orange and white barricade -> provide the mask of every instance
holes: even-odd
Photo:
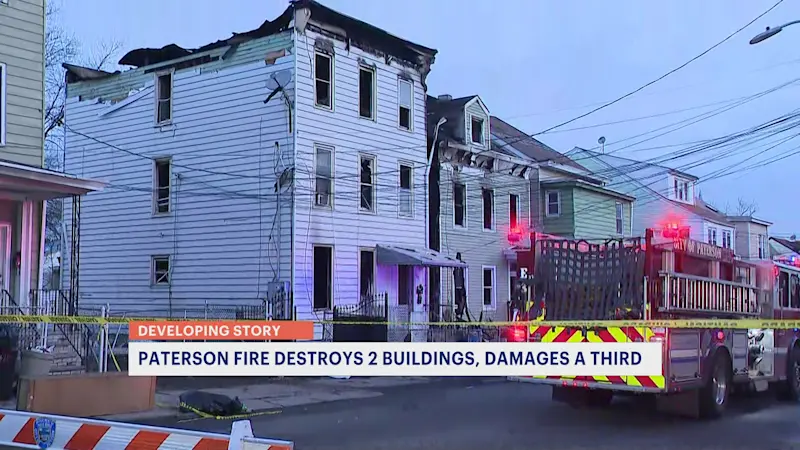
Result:
[[[135,424],[42,414],[11,410],[0,410],[0,448],[15,448],[69,450],[294,450],[294,442],[253,437],[251,424],[249,420],[233,422],[231,435],[201,432],[172,428],[154,427]]]

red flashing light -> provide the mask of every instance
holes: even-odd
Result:
[[[518,326],[513,326],[507,329],[507,342],[526,342],[526,331],[524,327]]]
[[[690,227],[686,226],[681,226],[676,223],[670,223],[665,226],[662,231],[662,235],[666,238],[673,238],[671,239],[680,238],[688,238],[690,233]]]
[[[720,341],[724,341],[725,337],[725,335],[723,331],[722,330],[718,330],[714,335],[716,340]]]
[[[778,266],[773,266],[773,272],[774,276],[776,279],[778,278],[780,274],[780,270]]]
[[[515,227],[510,228],[508,232],[508,241],[513,244],[517,243],[521,241],[523,236],[523,230],[518,226],[513,226]]]

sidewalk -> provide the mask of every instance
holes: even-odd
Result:
[[[156,391],[156,408],[149,411],[98,417],[98,419],[129,422],[146,420],[171,418],[184,419],[196,417],[193,413],[181,413],[178,406],[180,395],[186,391],[199,390],[225,395],[232,398],[237,397],[252,412],[261,412],[291,407],[337,401],[373,398],[383,395],[381,389],[434,382],[438,378],[418,377],[355,377],[348,379],[316,378],[292,378],[276,379],[265,378],[237,379],[227,382],[224,378],[207,380],[196,378],[184,380],[165,380]],[[178,389],[178,384],[186,385],[183,389]]]

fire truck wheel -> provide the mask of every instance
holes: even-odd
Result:
[[[712,366],[704,386],[699,393],[700,397],[699,405],[701,418],[712,419],[720,417],[724,412],[727,406],[731,385],[731,364],[727,355],[722,352],[718,352],[714,357]]]

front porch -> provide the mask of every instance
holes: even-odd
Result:
[[[73,314],[77,295],[77,269],[79,239],[70,239],[71,247],[69,254],[70,270],[69,293],[61,291],[43,295],[44,242],[46,225],[46,201],[72,197],[73,219],[70,228],[73,236],[79,236],[80,210],[80,196],[103,189],[104,183],[79,178],[35,167],[0,161],[0,313],[5,314]]]

